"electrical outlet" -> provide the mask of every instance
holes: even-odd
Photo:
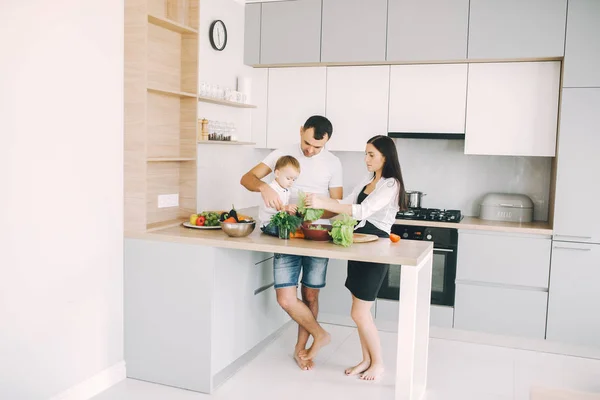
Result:
[[[177,194],[170,194],[168,195],[159,195],[158,198],[158,208],[162,208],[177,207],[179,206],[179,195]]]

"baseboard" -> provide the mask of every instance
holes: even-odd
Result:
[[[126,378],[126,368],[125,361],[121,361],[82,382],[51,398],[50,400],[87,400],[95,396],[113,386],[122,380]]]

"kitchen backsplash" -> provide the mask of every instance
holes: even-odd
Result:
[[[491,192],[505,192],[527,194],[534,202],[534,219],[544,221],[548,220],[548,209],[552,158],[532,157],[485,156],[464,155],[464,141],[456,140],[435,140],[395,139],[404,178],[407,190],[421,191],[427,194],[423,199],[422,206],[432,208],[459,209],[467,216],[479,216],[479,202],[485,194]],[[366,172],[362,153],[339,152],[335,154],[341,159],[344,170],[344,192],[348,192]]]

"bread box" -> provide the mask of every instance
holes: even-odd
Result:
[[[483,197],[480,207],[480,218],[486,220],[524,223],[525,222],[531,222],[533,218],[533,202],[528,196],[520,194],[496,193],[489,193]]]

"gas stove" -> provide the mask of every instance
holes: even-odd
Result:
[[[416,220],[430,221],[447,222],[459,223],[462,219],[462,215],[460,210],[444,210],[440,209],[418,208],[414,208],[405,211],[401,211],[397,213],[397,219]]]

